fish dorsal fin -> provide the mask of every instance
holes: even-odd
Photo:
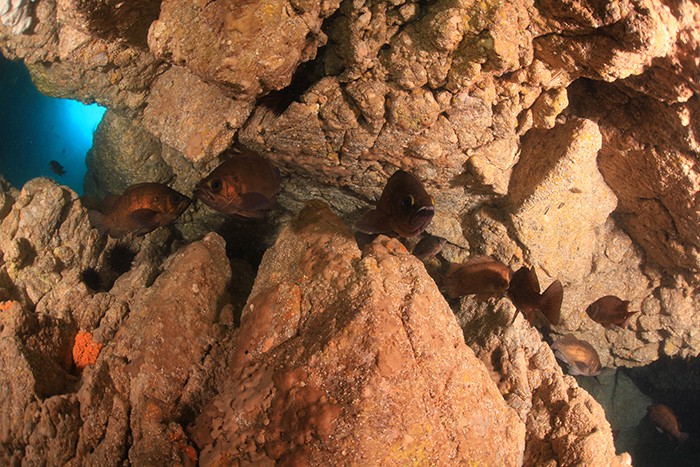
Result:
[[[489,256],[483,255],[480,256],[472,257],[463,263],[461,264],[469,265],[473,265],[487,263],[492,263],[496,262],[494,259]]]
[[[241,210],[248,211],[258,211],[268,209],[271,205],[270,198],[260,193],[256,192],[251,192],[239,195],[239,201],[236,206]]]
[[[355,227],[362,232],[372,234],[383,234],[393,232],[393,225],[388,215],[381,211],[374,209],[364,214],[355,224]]]
[[[528,288],[536,293],[540,293],[541,288],[538,279],[538,278],[535,270],[533,266],[532,268],[528,268],[525,277],[525,283]]]
[[[563,288],[561,282],[558,280],[554,280],[541,296],[540,299],[539,308],[542,313],[552,325],[558,325],[560,320],[562,302],[563,300]]]
[[[510,283],[511,294],[514,296],[528,296],[531,294],[539,294],[540,290],[539,282],[534,268],[530,268],[523,266],[515,272],[511,274]]]

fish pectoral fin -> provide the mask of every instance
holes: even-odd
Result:
[[[138,234],[148,232],[160,226],[158,216],[158,212],[150,209],[137,209],[129,214],[129,217],[135,221],[141,227],[137,231]]]
[[[389,233],[393,231],[393,226],[388,215],[380,211],[373,209],[364,214],[355,224],[355,227],[362,232],[370,234],[378,234]]]
[[[264,210],[270,208],[272,204],[270,198],[260,193],[255,192],[241,194],[239,198],[240,202],[236,203],[239,210],[248,211],[257,211]]]

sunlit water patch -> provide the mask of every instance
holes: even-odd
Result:
[[[9,61],[0,55],[0,142],[0,172],[12,185],[19,188],[30,179],[41,176],[53,178],[62,184],[68,185],[80,195],[83,191],[83,182],[86,171],[85,157],[93,142],[93,133],[106,109],[95,104],[87,105],[73,100],[52,98],[41,94],[33,84],[23,63]],[[66,173],[61,175],[51,170],[50,161],[57,161]]]

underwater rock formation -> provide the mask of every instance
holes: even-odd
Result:
[[[453,314],[419,261],[410,255],[398,241],[381,236],[360,253],[350,230],[322,202],[310,202],[282,233],[263,259],[233,346],[230,370],[222,391],[195,422],[193,439],[201,450],[201,463],[210,464],[225,462],[307,462],[316,465],[338,462],[379,464],[390,463],[476,463],[514,465],[521,463],[524,437],[523,425],[504,402],[486,372],[465,344]]]
[[[118,273],[109,267],[109,254],[117,243],[96,236],[75,193],[44,180],[30,182],[19,193],[0,183],[0,292],[4,363],[23,377],[3,384],[11,388],[0,405],[3,457],[24,446],[27,459],[51,451],[57,464],[79,454],[59,450],[58,446],[97,447],[101,426],[110,437],[95,455],[143,461],[220,455],[205,433],[211,417],[226,401],[244,405],[223,384],[248,385],[242,374],[225,374],[229,364],[213,365],[214,355],[229,355],[239,372],[242,358],[255,366],[255,386],[273,391],[265,401],[285,409],[309,402],[317,393],[298,389],[307,379],[317,387],[340,388],[340,381],[320,379],[327,351],[300,355],[311,371],[274,374],[292,357],[271,348],[294,352],[292,332],[315,329],[322,321],[298,322],[304,309],[312,316],[313,304],[278,303],[301,292],[301,284],[278,286],[276,298],[259,294],[292,272],[263,270],[252,296],[244,285],[226,303],[249,302],[238,330],[238,309],[218,303],[223,316],[201,323],[213,348],[199,342],[188,360],[168,368],[180,385],[197,384],[200,369],[212,379],[185,400],[175,400],[173,386],[156,395],[129,386],[156,376],[140,372],[158,369],[157,356],[126,352],[113,362],[116,333],[124,346],[140,328],[129,322],[145,310],[136,305],[163,274],[164,259],[182,248],[207,248],[229,256],[247,285],[258,258],[280,230],[310,199],[323,199],[349,226],[360,217],[397,168],[414,173],[435,199],[435,215],[426,232],[448,240],[436,262],[488,255],[514,269],[533,266],[544,285],[558,278],[565,287],[561,323],[548,331],[554,337],[571,333],[593,345],[604,367],[645,365],[663,356],[691,357],[700,353],[700,213],[698,209],[700,4],[691,0],[462,2],[253,0],[242,2],[45,0],[5,4],[30,6],[31,26],[21,34],[2,18],[0,50],[6,57],[25,61],[39,90],[49,95],[95,101],[110,108],[97,130],[86,182],[86,194],[99,198],[138,182],[163,182],[189,196],[196,183],[228,156],[230,146],[244,146],[268,158],[281,172],[280,209],[258,224],[234,224],[202,206],[191,207],[175,224],[122,244],[135,255],[131,271]],[[526,436],[504,462],[615,463],[609,432],[598,407],[567,377],[562,377],[541,337],[518,317],[511,328],[500,317],[513,312],[506,301],[454,303],[473,351],[499,374],[501,394],[525,424]],[[333,428],[353,432],[335,407],[348,411],[347,393],[317,396],[303,420],[277,419],[274,441],[260,436],[262,418],[248,419],[249,455],[280,459],[287,454],[327,460],[318,440]],[[319,294],[320,321],[335,312],[365,314],[359,304],[338,309],[322,300],[357,292],[371,305],[376,298],[376,275],[359,276],[358,264],[406,259],[406,279],[381,268],[399,296],[410,277],[431,297],[425,308],[444,310],[444,303],[418,265],[393,242],[379,240],[363,255],[348,241],[346,280]],[[606,294],[631,301],[629,326],[606,328],[591,320],[584,310]],[[71,362],[71,338],[88,331],[103,348],[95,365],[78,376]],[[249,304],[296,320],[269,336],[246,335],[246,323],[255,318]],[[233,351],[240,340],[263,338],[245,359]],[[299,445],[279,433],[304,426]],[[443,452],[485,454],[464,448],[445,442]],[[337,271],[326,257],[311,272]],[[139,441],[150,434],[159,437],[153,452]],[[435,335],[455,337],[447,319]],[[424,419],[441,424],[443,405]],[[189,276],[167,275],[187,291]],[[412,356],[414,375],[425,374],[417,355]],[[323,339],[341,345],[329,332],[340,328],[337,319]],[[13,418],[29,406],[30,423]],[[117,413],[111,423],[98,406]],[[163,410],[177,412],[177,420],[163,418]],[[516,422],[508,439],[520,437]],[[383,318],[397,322],[389,309]],[[285,104],[275,108],[266,97]]]
[[[506,299],[490,302],[480,302],[472,298],[461,300],[457,316],[467,342],[488,369],[507,403],[515,410],[526,425],[526,443],[524,455],[524,465],[547,465],[553,462],[564,465],[623,465],[630,462],[626,454],[616,457],[610,426],[600,405],[586,392],[578,387],[573,377],[563,375],[550,348],[519,313],[514,321],[515,307]]]
[[[103,251],[76,250],[81,230],[68,229],[88,220],[85,211],[69,192],[42,178],[26,187],[11,213],[4,219],[0,247],[7,252],[11,232],[19,232],[14,220],[34,214],[33,220],[46,227],[46,238],[56,238],[56,232],[73,232],[63,236],[63,250],[75,250],[70,269],[56,268],[54,290],[73,290],[72,302],[64,302],[50,292],[38,300],[35,313],[31,302],[37,300],[37,293],[26,293],[31,284],[20,280],[14,268],[6,269],[16,286],[12,296],[36,297],[32,301],[6,301],[0,314],[4,387],[9,388],[0,404],[4,432],[1,453],[4,460],[110,463],[129,458],[129,463],[212,462],[239,457],[243,461],[307,459],[312,464],[340,458],[442,463],[479,460],[487,463],[520,464],[552,458],[564,463],[621,461],[615,458],[609,429],[601,409],[571,378],[562,375],[549,348],[538,340],[536,331],[519,318],[513,328],[499,330],[512,336],[498,345],[503,362],[533,352],[538,363],[529,367],[526,358],[514,371],[502,367],[503,377],[512,382],[509,391],[500,383],[497,388],[485,367],[466,345],[456,318],[419,261],[400,242],[381,236],[361,253],[348,227],[321,202],[312,202],[282,232],[265,256],[237,327],[229,283],[241,279],[240,270],[232,277],[223,239],[214,233],[177,250],[161,264],[155,281],[143,273],[159,255],[136,257],[132,268],[117,279],[109,291],[93,291],[73,278],[77,264],[95,264]],[[95,362],[78,371],[71,352],[80,330],[102,346]],[[55,198],[56,206],[72,209],[63,220],[32,204]],[[38,268],[48,260],[27,258],[22,269]],[[142,239],[142,252],[146,243],[164,241],[156,232]],[[556,426],[547,428],[534,420],[557,418]],[[587,418],[565,415],[586,406]],[[464,328],[484,336],[473,321]],[[35,414],[28,423],[24,414]]]

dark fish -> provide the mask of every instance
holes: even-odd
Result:
[[[293,75],[290,84],[284,88],[276,91],[271,92],[257,100],[257,104],[270,110],[277,116],[281,116],[293,102],[300,100],[302,95],[316,82],[321,78],[321,75],[314,70],[316,63],[312,60],[303,63],[298,66]]]
[[[421,233],[430,223],[434,215],[434,200],[426,191],[421,181],[411,174],[402,170],[397,170],[389,179],[377,203],[377,207],[363,215],[356,223],[357,229],[363,232],[373,234],[390,234],[394,233],[402,237],[412,237]]]
[[[264,211],[274,206],[276,197],[280,190],[279,172],[268,160],[251,151],[245,151],[232,157],[221,164],[197,184],[194,190],[194,197],[216,210],[225,214],[241,218],[258,218],[264,216]]]
[[[568,334],[554,342],[551,346],[557,358],[564,362],[568,367],[568,373],[571,375],[596,376],[600,374],[602,370],[602,366],[598,354],[591,344],[585,341],[577,339],[573,334]]]
[[[540,295],[540,286],[534,268],[522,267],[512,275],[509,288],[507,293],[518,310],[522,312],[530,324],[535,324],[537,320],[537,315],[538,311],[542,313],[552,325],[557,325],[560,320],[561,306],[563,299],[563,288],[560,282],[556,280]]]
[[[688,439],[689,435],[686,433],[680,431],[680,424],[677,416],[669,407],[663,404],[658,403],[648,406],[647,411],[651,421],[659,432],[665,432],[666,434],[675,438],[679,445]]]
[[[612,295],[608,295],[600,298],[587,307],[586,312],[591,319],[607,328],[614,326],[626,326],[631,318],[636,312],[628,310],[630,302],[626,300],[622,300],[617,297]]]
[[[55,160],[51,160],[49,163],[49,167],[52,172],[57,175],[62,176],[66,174],[66,172],[64,168],[59,162]]]
[[[445,238],[432,235],[425,235],[415,246],[412,251],[412,254],[422,261],[428,259],[439,253],[442,249],[446,242]]]
[[[445,278],[445,285],[449,298],[455,298],[466,295],[473,294],[494,295],[504,293],[508,288],[511,274],[511,270],[505,265],[489,257],[484,256],[472,259],[460,264],[456,263],[452,263],[449,268]]]
[[[101,234],[106,233],[114,239],[132,233],[142,235],[152,231],[173,221],[182,214],[191,202],[190,198],[164,185],[157,183],[141,183],[129,187],[120,197],[111,197],[105,201],[106,206],[103,213],[93,210],[89,211],[90,219],[93,226],[99,230]]]

